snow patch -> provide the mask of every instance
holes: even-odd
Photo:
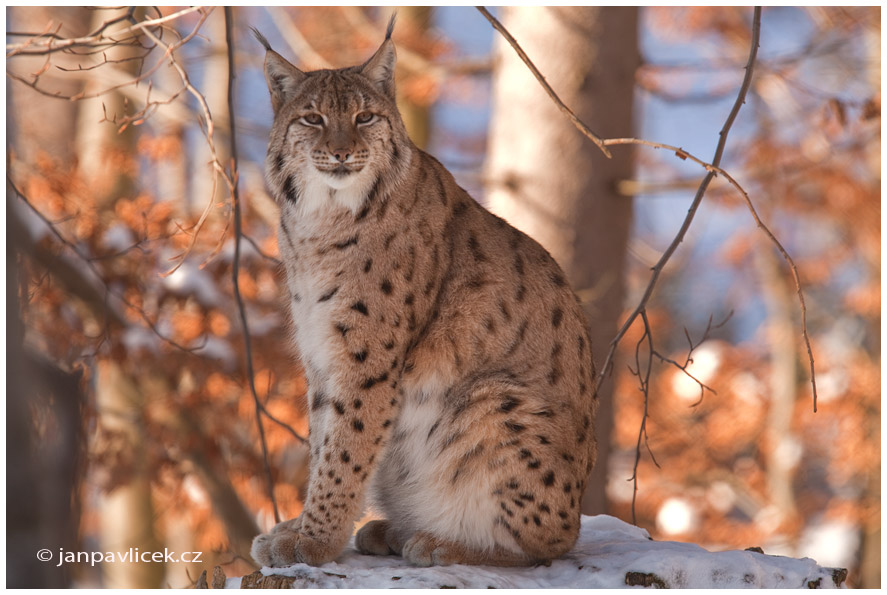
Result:
[[[835,587],[834,570],[820,567],[809,558],[799,560],[747,551],[710,552],[694,544],[652,541],[647,531],[610,516],[601,515],[593,517],[583,516],[579,541],[571,552],[547,566],[511,569],[457,565],[442,567],[420,568],[412,566],[398,556],[366,556],[355,552],[353,540],[337,560],[318,567],[301,564],[279,569],[263,568],[261,574],[293,577],[293,588],[620,588],[637,585],[679,588],[778,588]],[[240,578],[232,578],[227,581],[227,588],[239,588]]]

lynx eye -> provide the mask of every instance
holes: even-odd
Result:
[[[364,111],[357,114],[355,120],[357,124],[367,124],[371,122],[375,119],[375,114],[368,111]]]
[[[324,121],[322,116],[316,113],[312,113],[304,116],[300,119],[302,123],[311,126],[318,126],[322,125]]]

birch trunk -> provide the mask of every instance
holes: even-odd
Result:
[[[616,194],[617,182],[632,175],[631,151],[618,148],[609,160],[562,115],[506,41],[497,39],[498,68],[494,75],[494,96],[487,169],[489,208],[540,242],[564,269],[583,301],[588,315],[596,365],[600,367],[616,330],[623,303],[624,262],[632,212],[631,199]],[[563,101],[597,133],[606,136],[628,136],[632,134],[634,73],[640,61],[637,38],[638,10],[634,8],[570,7],[516,7],[503,9],[503,22]],[[606,512],[607,457],[613,414],[609,384],[603,385],[596,427],[600,453],[583,502],[583,513]]]

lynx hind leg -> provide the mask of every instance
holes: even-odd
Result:
[[[528,557],[538,562],[548,561],[560,557],[572,548],[579,536],[581,515],[580,508],[588,470],[587,457],[578,452],[578,442],[557,444],[551,434],[543,431],[530,436],[505,455],[504,475],[494,492],[498,508],[496,522],[499,528],[509,534]],[[561,436],[573,433],[560,429]],[[578,437],[584,436],[580,429]]]
[[[468,562],[473,564],[525,565],[552,560],[568,552],[578,539],[580,524],[580,503],[590,465],[590,457],[594,449],[591,416],[573,410],[568,406],[556,406],[558,399],[539,397],[533,390],[505,383],[499,385],[475,386],[470,392],[469,407],[458,414],[456,425],[461,426],[453,443],[443,449],[449,470],[444,475],[454,488],[464,488],[469,484],[489,486],[492,533],[496,546],[487,556],[487,562]],[[449,555],[458,557],[451,546],[447,545]],[[471,436],[484,436],[480,442],[472,441]],[[515,557],[509,550],[519,552]]]

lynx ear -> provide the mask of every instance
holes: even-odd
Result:
[[[293,97],[298,86],[304,81],[307,75],[286,60],[271,48],[264,36],[252,27],[253,33],[266,50],[266,55],[264,65],[264,73],[270,92],[273,111],[275,115],[281,106]]]
[[[391,38],[396,18],[396,14],[391,17],[388,25],[385,39],[380,47],[366,63],[360,67],[360,72],[374,83],[380,91],[393,99],[395,95],[395,79],[394,74],[396,59],[396,52],[394,44]]]

